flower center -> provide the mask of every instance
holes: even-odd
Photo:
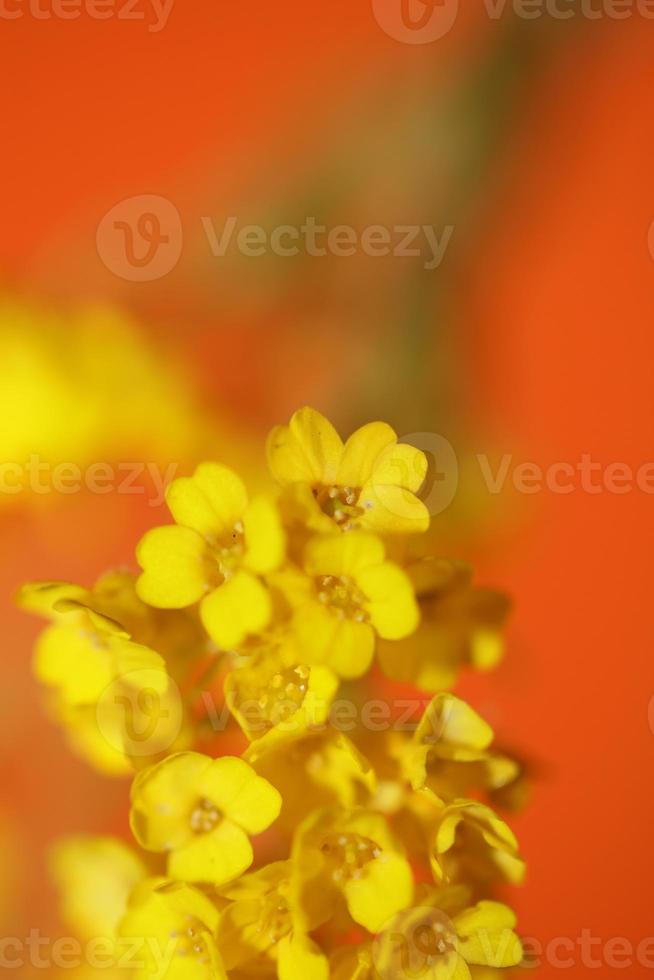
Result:
[[[446,915],[436,910],[432,910],[424,920],[413,927],[411,938],[412,943],[419,952],[430,959],[444,958],[456,951],[458,940],[452,925]]]
[[[360,622],[366,621],[367,615],[364,608],[365,596],[351,579],[345,576],[340,577],[329,575],[317,577],[316,583],[319,601],[328,607],[340,619],[350,618]]]
[[[357,834],[334,834],[326,837],[319,848],[332,867],[332,879],[336,882],[343,883],[350,880],[356,880],[362,877],[363,870],[367,864],[381,856],[382,850],[373,840]]]
[[[289,719],[299,710],[307,694],[310,670],[306,665],[297,665],[277,673],[270,679],[268,689],[259,697],[258,704],[266,721],[272,727]]]
[[[201,964],[208,964],[210,959],[207,941],[207,929],[199,920],[189,915],[185,920],[183,929],[171,931],[170,937],[177,940],[176,955],[184,957],[193,957]]]
[[[221,820],[221,812],[212,801],[205,799],[201,799],[196,805],[193,810],[190,817],[190,822],[191,830],[196,834],[205,834],[211,832]]]
[[[364,512],[362,507],[358,506],[357,502],[360,494],[360,488],[332,486],[313,491],[323,513],[330,517],[343,529],[348,530],[354,527],[358,519]]]
[[[289,907],[285,899],[277,889],[267,895],[263,902],[257,932],[266,935],[271,945],[274,945],[291,932],[292,926]]]

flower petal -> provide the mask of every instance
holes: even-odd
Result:
[[[261,582],[248,572],[241,570],[231,578],[204,598],[200,608],[201,619],[207,631],[218,646],[225,650],[236,649],[249,634],[257,633],[266,627],[270,619],[272,608],[271,600],[268,591]]]
[[[362,532],[317,536],[309,540],[305,552],[305,571],[311,576],[333,575],[338,577],[355,576],[363,569],[383,562],[385,553],[383,544],[379,538],[374,535]]]
[[[377,465],[384,450],[396,444],[397,436],[393,429],[384,422],[373,422],[359,428],[346,441],[336,479],[337,486],[361,487],[367,482]]]
[[[221,885],[236,878],[251,866],[253,859],[253,851],[247,834],[239,827],[228,820],[222,820],[212,832],[196,835],[185,844],[170,854],[168,868],[170,875],[179,880],[191,882],[204,882]]]
[[[378,932],[395,914],[409,905],[413,897],[413,878],[410,865],[403,856],[390,852],[384,852],[381,856],[373,860],[364,867],[362,877],[349,879],[344,887],[344,893],[350,914],[355,921],[373,933]]]
[[[145,602],[157,608],[182,608],[195,603],[206,593],[209,575],[206,545],[202,537],[195,530],[172,525],[153,529],[145,534],[137,547],[136,554],[137,560],[143,571],[136,584],[137,595]]]
[[[285,538],[278,512],[274,504],[263,496],[253,500],[246,509],[243,519],[245,533],[246,551],[243,561],[245,566],[252,571],[259,574],[266,574],[278,568],[284,558]]]
[[[298,482],[313,484],[329,485],[334,482],[343,449],[342,440],[330,422],[314,409],[306,407],[299,410],[292,416],[289,426],[276,426],[271,432],[267,442],[267,454],[269,467],[274,478],[283,486]]]
[[[421,488],[427,474],[428,464],[425,454],[415,447],[401,443],[397,443],[387,447],[377,458],[372,475],[372,481],[375,486],[386,485],[400,487],[415,493]]]
[[[329,980],[329,967],[328,962],[316,944],[306,937],[294,935],[282,938],[278,946],[278,980]]]
[[[243,483],[239,476],[229,468],[217,463],[207,462],[199,465],[192,477],[184,477],[173,480],[166,493],[166,502],[176,522],[180,525],[194,529],[204,536],[226,534],[241,519],[247,506],[247,494]]]
[[[409,578],[399,567],[389,561],[363,569],[357,574],[357,583],[367,597],[366,607],[373,625],[380,636],[385,639],[401,639],[412,634],[419,624],[419,610]]]
[[[501,903],[490,901],[481,901],[474,908],[467,910],[455,917],[454,922],[459,938],[459,951],[468,963],[490,966],[497,968],[515,966],[520,963],[523,955],[522,945],[514,930],[516,920],[512,910]]]
[[[381,534],[406,534],[423,533],[429,529],[430,515],[424,503],[409,490],[394,485],[377,483],[373,477],[362,489],[357,503],[364,511],[361,521],[362,526],[373,532]]]
[[[195,752],[182,752],[171,756],[141,772],[135,779],[131,791],[132,808],[130,815],[130,826],[139,844],[148,851],[164,851],[183,844],[191,835],[190,816],[194,806],[201,797],[201,777],[213,761],[209,757]]]
[[[277,818],[280,812],[282,802],[280,794],[268,781],[257,775],[247,763],[237,757],[224,757],[213,761],[202,777],[203,792],[220,810],[230,821],[244,829],[250,834],[258,834],[267,829]]]

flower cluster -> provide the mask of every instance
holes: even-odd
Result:
[[[493,730],[450,690],[462,668],[488,669],[499,660],[508,605],[503,596],[474,586],[468,567],[430,554],[429,514],[418,496],[429,468],[423,452],[402,443],[383,422],[365,425],[344,441],[320,413],[305,407],[268,436],[267,465],[279,488],[274,495],[249,496],[239,476],[221,463],[205,463],[170,485],[166,501],[175,523],[148,531],[136,550],[141,575],[107,574],[90,590],[58,582],[25,586],[20,602],[51,620],[38,642],[34,667],[75,749],[103,771],[136,771],[131,788],[130,827],[141,852],[118,840],[75,838],[58,846],[54,868],[69,916],[81,931],[101,927],[119,941],[140,939],[140,957],[132,972],[138,980],[198,980],[278,977],[282,980],[389,980],[413,976],[444,980],[492,977],[521,962],[522,950],[511,909],[496,900],[497,885],[521,882],[525,870],[514,834],[495,810],[514,801],[522,778],[518,763],[493,747]],[[427,694],[412,725],[404,723],[389,682],[405,682]],[[207,708],[226,720],[217,733]],[[102,911],[102,926],[92,917],[95,905]],[[139,711],[149,721],[145,727],[134,722]],[[108,912],[106,894],[116,899]]]

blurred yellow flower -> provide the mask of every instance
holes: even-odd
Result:
[[[159,879],[150,879],[137,886],[131,896],[127,910],[118,927],[119,937],[134,941],[134,967],[130,974],[133,980],[227,980],[227,976],[215,942],[215,935],[219,914],[218,909],[200,890],[186,884]]]
[[[342,896],[352,919],[372,933],[378,932],[392,916],[411,903],[413,896],[413,876],[411,868],[398,843],[391,833],[383,816],[361,808],[353,811],[319,811],[310,817],[297,829],[292,852],[296,896],[302,913],[311,918],[318,906],[333,904]]]
[[[140,672],[147,671],[148,686],[161,695],[168,688],[168,677],[162,657],[152,649],[133,641],[119,619],[124,609],[113,595],[106,595],[102,579],[91,591],[66,583],[37,583],[24,586],[17,601],[24,607],[53,619],[53,624],[42,632],[37,642],[34,664],[35,675],[44,683],[57,689],[65,703],[72,706],[95,703],[109,686],[119,680],[128,685],[143,676]]]
[[[128,896],[136,885],[145,878],[147,873],[143,860],[135,850],[116,838],[79,836],[64,839],[56,843],[50,854],[50,870],[59,891],[62,917],[80,938],[115,937],[117,925],[124,914]]]
[[[348,530],[362,528],[384,534],[422,533],[428,528],[430,519],[426,507],[415,495],[423,483],[427,472],[427,459],[421,451],[397,442],[397,435],[389,425],[381,422],[370,423],[360,428],[344,443],[330,422],[314,409],[306,407],[295,412],[288,426],[277,426],[271,431],[267,445],[268,462],[273,477],[287,490],[286,504],[290,513],[312,530],[327,533],[339,529]]]
[[[244,876],[220,893],[231,901],[221,914],[217,932],[217,940],[226,968],[230,971],[240,968],[256,971],[262,957],[276,963],[278,980],[327,980],[329,973],[327,961],[315,942],[311,941],[299,925],[297,912],[294,907],[291,881],[292,865],[290,861],[279,861]],[[317,921],[307,923],[311,929],[321,924]]]
[[[379,642],[379,662],[385,674],[393,680],[413,684],[426,691],[434,693],[449,689],[454,685],[462,667],[469,666],[479,670],[489,670],[498,664],[503,652],[503,631],[510,606],[507,598],[500,593],[471,586],[472,570],[465,564],[430,558],[410,565],[406,570],[414,586],[421,610],[420,626],[414,634],[400,643]]]

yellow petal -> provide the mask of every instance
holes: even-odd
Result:
[[[141,540],[136,551],[137,560],[143,571],[137,582],[136,588],[139,596],[143,601],[157,608],[182,608],[198,601],[205,593],[208,586],[209,570],[207,566],[207,553],[205,541],[198,533],[188,528],[171,525],[150,530]]]
[[[329,980],[329,967],[328,962],[317,945],[306,937],[293,935],[282,938],[278,946],[278,980]]]
[[[312,601],[297,609],[293,618],[293,630],[304,659],[310,664],[326,664],[341,677],[348,678],[360,677],[368,670],[374,656],[375,636],[369,624],[345,618],[341,619],[333,612],[320,603]]]
[[[494,734],[490,726],[465,702],[451,694],[444,693],[436,696],[425,711],[414,737],[419,744],[433,745],[438,747],[440,753],[446,752],[447,757],[462,760],[474,759],[491,744]]]
[[[404,857],[392,852],[385,852],[364,867],[361,877],[348,880],[344,887],[344,893],[350,914],[355,921],[373,933],[379,932],[393,916],[411,903],[413,896],[413,878],[410,866]]]
[[[205,794],[231,822],[241,827],[250,834],[260,834],[275,821],[280,813],[282,801],[279,793],[269,782],[257,775],[247,763],[237,757],[224,757],[213,761],[202,777],[202,787]]]
[[[425,479],[428,468],[427,458],[423,452],[409,445],[397,443],[387,447],[377,458],[372,475],[372,483],[376,486],[394,486],[403,488],[414,493],[420,489]]]
[[[366,607],[372,624],[383,639],[394,640],[408,636],[417,628],[419,621],[419,610],[409,578],[399,567],[390,562],[384,562],[378,565],[363,569],[357,575],[357,583],[367,597]]]
[[[368,623],[359,622],[348,619],[337,621],[337,628],[333,636],[333,644],[328,659],[329,667],[344,679],[354,679],[363,676],[370,668],[374,656],[375,644],[375,638],[374,631]]]
[[[454,922],[459,938],[459,951],[468,963],[490,966],[498,968],[516,966],[522,960],[522,947],[519,939],[513,930],[516,923],[515,915],[509,908],[501,903],[490,901],[481,901],[474,908],[467,910],[455,917]]]
[[[229,468],[217,463],[207,462],[199,465],[191,478],[180,478],[172,482],[166,493],[166,502],[176,522],[180,525],[194,529],[204,536],[211,535],[222,535],[230,531],[242,517],[247,505],[247,494],[243,483],[238,475]]]
[[[430,515],[425,505],[414,493],[404,488],[393,485],[374,482],[374,478],[363,487],[359,496],[358,504],[363,510],[361,521],[362,526],[371,531],[381,534],[410,534],[423,533],[428,530],[430,523]]]
[[[113,679],[110,659],[107,650],[93,643],[93,635],[76,626],[54,625],[43,630],[37,642],[34,664],[34,671],[39,680],[46,684],[58,687],[66,703],[71,705],[88,704],[95,702]]]
[[[272,605],[269,593],[259,580],[248,572],[241,570],[219,587],[206,596],[201,604],[200,611],[202,621],[208,633],[220,648],[226,650],[235,649],[251,634],[259,632],[267,626],[272,612]]]
[[[251,866],[253,859],[253,851],[247,834],[230,820],[224,819],[210,833],[195,835],[185,844],[170,854],[168,868],[169,874],[176,879],[191,882],[204,882],[221,885],[236,878]]]
[[[360,488],[368,481],[384,450],[396,443],[396,434],[390,426],[382,422],[374,422],[361,427],[352,434],[346,441],[336,479],[336,485]]]
[[[363,569],[383,562],[385,552],[383,544],[376,536],[363,532],[316,536],[308,542],[305,552],[305,570],[311,576],[333,575],[338,577],[355,576]]]
[[[63,582],[33,582],[22,586],[16,597],[17,604],[26,611],[46,617],[52,617],[55,610],[56,603],[62,599],[83,599],[88,596],[88,591],[79,586]]]
[[[190,816],[198,800],[202,798],[201,787],[201,777],[212,763],[210,757],[194,752],[181,752],[173,755],[141,772],[135,779],[131,791],[132,808],[130,815],[130,825],[136,839],[144,849],[154,851],[164,851],[172,847],[181,846],[191,835]]]
[[[334,483],[343,448],[342,440],[330,422],[315,410],[305,407],[294,414],[288,426],[277,426],[271,432],[267,442],[267,458],[272,475],[282,486],[298,482],[320,485],[330,485]]]
[[[274,504],[266,498],[258,497],[253,500],[246,509],[243,519],[246,547],[246,552],[243,560],[246,567],[257,574],[270,573],[280,566],[284,556],[285,538],[278,512]]]

